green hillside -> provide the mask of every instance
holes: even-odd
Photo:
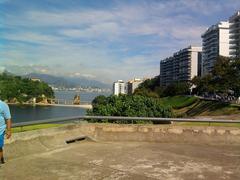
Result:
[[[52,89],[47,83],[40,81],[34,81],[28,78],[23,78],[18,76],[8,75],[10,74],[2,73],[4,74],[0,74],[0,96],[1,100],[7,101],[10,102],[24,102],[28,101],[32,98],[42,99],[43,97],[50,98],[54,97],[54,93]]]
[[[174,97],[169,97],[161,98],[162,104],[165,105],[170,106],[172,107],[176,117],[185,117],[204,116],[214,116],[235,115],[240,115],[240,105],[238,105],[227,103],[215,101],[206,100],[202,100],[196,97],[184,96],[172,96]]]

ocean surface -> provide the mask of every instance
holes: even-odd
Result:
[[[29,106],[23,105],[25,106],[15,105],[9,105],[12,117],[13,122],[25,122],[37,120],[42,120],[61,117],[67,117],[84,115],[86,114],[86,110],[81,108],[75,107],[68,107],[48,106]],[[97,96],[99,95],[103,95],[107,96],[111,94],[110,93],[106,93],[86,92],[80,92],[80,97],[81,101],[90,102]],[[55,97],[59,99],[61,99],[72,100],[77,93],[73,91],[56,91],[55,93]]]

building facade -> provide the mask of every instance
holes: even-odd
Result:
[[[230,52],[230,56],[235,58],[235,57],[239,58],[240,56],[240,11],[239,11],[233,15],[233,16],[229,18],[229,23],[230,25],[229,36]]]
[[[127,94],[127,87],[126,83],[121,80],[117,80],[119,81],[113,83],[113,94],[118,96],[120,94]]]
[[[214,64],[218,56],[224,56],[229,57],[229,23],[227,22],[222,21],[217,24],[212,26],[208,28],[206,32],[202,34],[202,75],[208,74],[212,71]]]
[[[160,85],[162,86],[166,86],[172,83],[177,82],[186,82],[191,80],[194,76],[198,76],[201,71],[201,66],[199,66],[201,61],[201,55],[202,49],[203,48],[199,47],[190,46],[177,52],[173,54],[173,56],[167,58],[160,61]]]
[[[138,86],[144,81],[140,79],[136,79],[135,77],[135,79],[128,81],[128,86],[127,84],[128,89],[127,87],[128,91],[128,94],[133,94],[136,88],[138,88]]]

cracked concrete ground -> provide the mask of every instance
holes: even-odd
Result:
[[[12,158],[11,154],[7,154],[7,163],[1,166],[0,171],[0,179],[7,180],[67,180],[106,179],[134,179],[139,180],[144,179],[181,180],[208,179],[212,180],[217,179],[233,179],[240,180],[240,145],[210,145],[171,143],[157,143],[135,142],[98,142],[80,141],[75,143],[65,145],[54,149],[50,149],[36,154],[31,154]]]

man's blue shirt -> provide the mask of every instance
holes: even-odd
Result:
[[[5,121],[9,119],[11,119],[11,116],[10,111],[8,105],[4,102],[0,100],[0,135],[5,131],[6,127],[6,123]]]

